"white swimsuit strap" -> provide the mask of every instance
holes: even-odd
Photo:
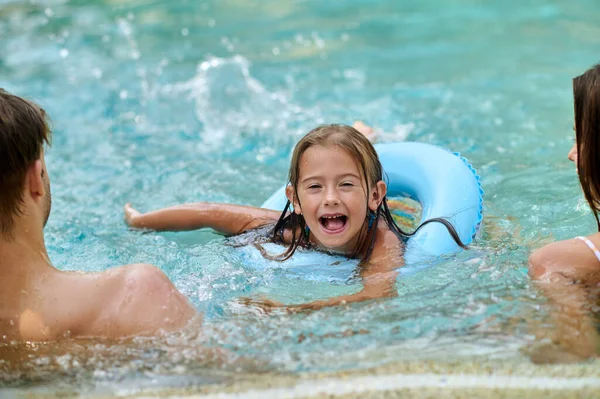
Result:
[[[577,236],[576,238],[582,241],[591,249],[598,260],[600,263],[600,252],[591,240],[590,240],[586,237],[581,236]]]

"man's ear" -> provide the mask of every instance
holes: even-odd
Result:
[[[43,177],[44,173],[46,173],[43,167],[42,161],[38,158],[27,170],[26,176],[27,180],[27,188],[32,198],[36,201],[41,198],[45,195],[45,187],[43,181]]]
[[[368,206],[371,211],[377,211],[377,209],[383,200],[383,199],[387,193],[387,187],[384,181],[379,181],[373,189],[370,195]]]
[[[295,214],[301,214],[302,212],[301,207],[296,195],[295,196],[295,191],[293,187],[289,184],[286,188],[286,196],[287,198],[293,206]]]

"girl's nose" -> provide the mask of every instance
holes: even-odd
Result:
[[[332,206],[333,205],[338,205],[339,203],[339,198],[337,194],[337,191],[333,189],[330,189],[326,191],[325,196],[323,202],[324,205]]]

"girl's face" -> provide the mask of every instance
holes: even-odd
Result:
[[[354,250],[367,216],[367,207],[375,211],[385,195],[385,183],[380,182],[366,194],[367,185],[360,172],[357,163],[344,149],[334,147],[317,145],[308,148],[300,158],[299,171],[299,177],[297,185],[297,198],[293,194],[294,188],[289,187],[287,192],[288,198],[293,203],[295,212],[302,215],[311,231],[313,240],[320,246],[332,251],[349,254]]]

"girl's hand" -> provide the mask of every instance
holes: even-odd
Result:
[[[134,208],[132,207],[131,203],[126,203],[124,207],[124,219],[127,225],[131,227],[138,227],[137,225],[137,221],[136,219],[142,214]]]
[[[238,302],[246,306],[250,306],[255,307],[259,309],[265,313],[269,313],[276,309],[282,309],[286,307],[286,305],[280,302],[269,299],[263,296],[259,296],[255,297],[244,297],[238,298],[237,302]]]
[[[261,295],[254,297],[244,297],[238,298],[237,302],[247,306],[254,307],[265,313],[270,313],[276,311],[290,313],[297,313],[321,309],[322,308],[329,305],[324,305],[325,301],[317,301],[308,303],[291,305],[285,305],[284,303],[273,300]],[[345,305],[345,302],[341,303]]]

